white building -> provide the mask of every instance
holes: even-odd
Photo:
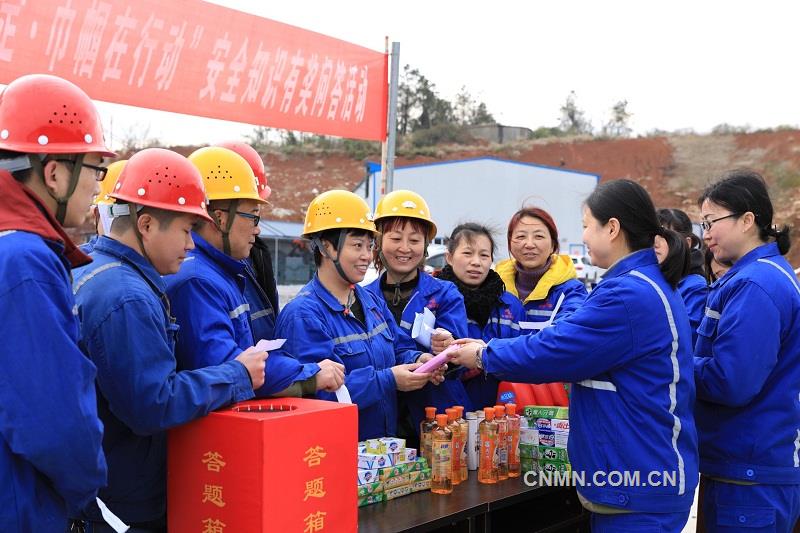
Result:
[[[598,184],[599,175],[572,170],[488,157],[472,159],[421,164],[395,168],[393,190],[410,189],[422,195],[428,203],[438,228],[437,238],[446,238],[459,223],[476,222],[486,224],[495,229],[498,249],[495,261],[507,258],[506,231],[511,215],[523,206],[542,207],[552,215],[558,227],[561,253],[583,255],[585,250],[582,240],[582,203]],[[354,192],[365,198],[373,211],[380,197],[381,178],[379,165],[370,164],[368,175]]]

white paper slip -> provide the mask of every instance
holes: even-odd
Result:
[[[520,328],[526,330],[540,330],[550,326],[551,324],[549,320],[547,321],[538,322],[524,321],[520,321],[519,324]]]
[[[256,349],[268,352],[281,348],[286,341],[286,339],[281,339],[269,340],[261,339],[255,346]]]
[[[335,391],[336,396],[339,403],[344,403],[351,404],[353,403],[350,396],[349,392],[346,386],[343,384],[340,388]]]
[[[431,335],[433,334],[435,325],[435,316],[428,308],[424,308],[422,313],[415,313],[415,319],[412,328],[412,338],[419,343],[429,349],[431,345]]]
[[[539,330],[544,329],[551,326],[562,304],[565,297],[563,292],[559,297],[555,306],[548,320],[540,322],[520,321],[519,325],[521,329],[530,330]]]
[[[103,501],[96,497],[96,501],[101,512],[102,516],[106,523],[118,533],[126,533],[131,527],[122,522],[115,514],[110,511]]]

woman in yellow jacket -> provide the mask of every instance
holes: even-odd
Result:
[[[526,320],[520,324],[523,335],[545,328],[557,317],[565,316],[582,304],[587,295],[584,284],[579,280],[569,255],[559,255],[559,245],[557,228],[551,216],[540,208],[527,207],[516,212],[510,220],[507,234],[509,251],[512,258],[499,263],[496,268],[508,291],[520,299],[525,309]]]

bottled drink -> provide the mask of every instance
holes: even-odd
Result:
[[[478,460],[480,448],[479,442],[478,425],[480,420],[478,418],[478,412],[468,412],[466,417],[469,428],[467,446],[467,462],[469,470],[478,470]],[[479,411],[480,415],[484,415],[483,411]]]
[[[495,411],[495,420],[498,426],[498,480],[503,480],[508,479],[508,422],[505,413],[505,407],[502,405],[496,405],[494,409]]]
[[[457,422],[459,423],[461,430],[461,436],[462,440],[461,445],[461,453],[459,467],[460,465],[460,478],[462,482],[468,480],[467,452],[469,429],[469,425],[463,416],[464,412],[464,406],[455,406],[457,418]]]
[[[453,491],[451,478],[452,466],[451,458],[453,433],[447,426],[447,415],[440,414],[435,416],[437,425],[432,433],[432,451],[431,492],[439,494],[449,494]]]
[[[508,423],[508,477],[519,477],[521,472],[520,463],[519,447],[520,435],[520,416],[516,414],[516,405],[512,403],[507,403],[506,407]]]
[[[498,430],[498,426],[494,419],[494,408],[488,407],[484,409],[485,418],[479,425],[480,443],[480,449],[478,481],[482,483],[492,484],[498,482],[498,453],[497,448]]]
[[[436,407],[426,407],[425,410],[426,417],[420,424],[420,455],[427,460],[428,465],[432,465],[432,457],[431,453],[432,449],[432,432],[437,425],[435,420],[436,412]]]
[[[461,427],[457,420],[457,410],[453,408],[446,409],[448,421],[447,427],[452,431],[452,443],[451,462],[452,470],[451,479],[454,486],[461,482],[460,463],[461,455],[459,451],[462,445],[461,431]]]

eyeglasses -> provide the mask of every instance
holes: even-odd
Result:
[[[252,220],[253,222],[254,227],[259,225],[260,220],[260,216],[249,213],[242,212],[236,211],[235,213],[238,215],[248,219]]]
[[[104,180],[108,170],[106,167],[102,167],[85,163],[81,163],[81,168],[87,168],[94,171],[94,176],[96,181],[100,182]],[[73,160],[64,158],[55,158],[54,160],[59,162],[68,163],[75,165],[77,161]]]
[[[714,219],[710,220],[705,220],[701,221],[700,225],[704,231],[709,231],[714,223],[729,218],[741,216],[735,212],[731,214]]]

